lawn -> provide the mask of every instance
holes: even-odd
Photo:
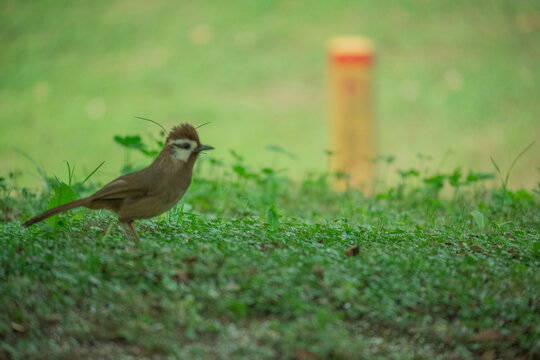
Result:
[[[41,2],[4,0],[0,5],[0,264],[0,359],[516,359],[540,359],[540,194],[538,154],[540,95],[540,8],[537,0],[419,1],[217,1],[181,2],[132,0],[79,2],[60,0]],[[111,212],[78,209],[24,229],[20,223],[69,196],[84,197],[121,173],[141,167],[151,160],[139,148],[154,150],[162,135],[157,127],[134,116],[156,120],[168,129],[181,122],[209,123],[199,129],[202,142],[217,147],[198,161],[191,187],[181,202],[165,215],[136,223],[142,240],[138,244],[125,239]],[[371,37],[376,45],[375,85],[377,176],[373,193],[364,194],[354,189],[336,193],[332,185],[337,175],[328,173],[328,136],[326,122],[326,41],[338,34],[359,34]]]
[[[141,116],[157,120],[168,128],[181,122],[208,123],[203,138],[220,150],[214,155],[224,160],[230,148],[244,155],[248,166],[286,168],[299,178],[308,171],[325,171],[324,150],[329,147],[326,122],[326,42],[338,34],[360,34],[372,38],[376,44],[375,87],[378,155],[395,156],[395,163],[402,168],[422,166],[417,153],[432,156],[442,171],[453,171],[456,166],[492,172],[491,155],[502,165],[533,140],[539,140],[540,49],[539,6],[536,0],[423,1],[415,0],[345,1],[234,1],[224,5],[221,1],[185,2],[132,0],[79,2],[57,0],[48,2],[4,1],[0,4],[0,80],[0,163],[5,172],[24,171],[18,183],[35,187],[40,185],[31,165],[16,150],[27,153],[51,173],[62,174],[65,160],[87,170],[107,161],[97,176],[102,182],[116,176],[125,159],[110,140],[114,135],[154,134],[154,128],[132,117]],[[537,150],[529,152],[516,167],[511,185],[514,189],[536,187]],[[296,155],[295,159],[282,158],[278,164],[266,145],[277,145]]]
[[[224,163],[209,157],[200,159],[194,181],[184,199],[165,216],[137,223],[142,240],[138,245],[125,239],[111,213],[77,210],[26,229],[19,222],[45,208],[54,191],[38,193],[14,187],[10,179],[4,179],[0,233],[0,358],[4,359],[161,359],[172,358],[229,359],[233,358],[288,359],[532,359],[540,356],[540,231],[539,192],[488,190],[489,173],[428,173],[416,169],[400,173],[401,181],[370,198],[355,190],[336,194],[330,185],[333,177],[324,173],[305,175],[300,182],[270,167],[251,172],[237,153]],[[71,186],[79,197],[92,192],[96,186],[92,181],[79,185],[87,174],[74,175]]]

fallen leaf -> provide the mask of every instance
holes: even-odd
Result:
[[[358,255],[359,253],[359,247],[358,245],[354,245],[345,251],[345,254],[349,257],[353,257]]]
[[[193,280],[194,277],[192,273],[186,272],[182,270],[179,270],[177,273],[171,276],[172,279],[178,282],[186,283],[186,285],[189,281]]]
[[[473,245],[469,248],[475,252],[482,252],[482,248],[476,245]]]
[[[482,354],[481,359],[482,360],[491,360],[496,359],[496,352],[494,350],[490,349],[491,350],[487,350]]]
[[[295,353],[297,359],[302,360],[316,359],[318,358],[317,355],[310,351],[306,349],[302,348],[296,348],[295,351],[296,355]]]
[[[199,260],[198,256],[192,256],[194,257],[185,258],[181,260],[182,262],[187,263],[194,263],[199,261]]]
[[[50,322],[60,322],[63,318],[61,314],[57,313],[53,313],[46,317],[46,320]]]
[[[261,251],[265,252],[266,251],[271,251],[276,249],[277,248],[282,248],[282,245],[276,242],[272,241],[268,242],[264,242],[260,244],[260,247]]]
[[[505,338],[499,331],[500,330],[490,329],[485,329],[470,338],[471,341],[478,342],[496,341],[501,340]]]
[[[419,332],[419,329],[416,327],[410,327],[407,329],[407,333],[411,334],[415,334]]]
[[[314,275],[320,280],[324,280],[324,273],[326,269],[324,266],[316,265],[313,270]]]
[[[241,286],[239,284],[233,283],[227,283],[225,286],[225,290],[233,292],[237,291],[241,289]]]
[[[14,330],[21,333],[24,332],[25,332],[26,328],[21,324],[15,322],[11,322],[10,324],[13,330]]]

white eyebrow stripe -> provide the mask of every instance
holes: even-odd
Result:
[[[189,139],[173,139],[168,141],[169,144],[175,144],[177,145],[188,142],[191,144],[194,144],[195,142]]]

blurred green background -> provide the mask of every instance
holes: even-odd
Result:
[[[359,34],[373,38],[377,48],[376,85],[377,154],[395,156],[394,168],[429,167],[445,171],[462,165],[463,170],[494,171],[489,156],[493,156],[504,170],[509,166],[510,158],[531,142],[540,138],[540,2],[536,0],[416,1],[218,1],[27,1],[1,0],[0,5],[0,153],[1,177],[14,170],[24,171],[20,183],[38,186],[38,177],[29,161],[14,150],[22,150],[41,164],[49,173],[65,177],[65,159],[76,166],[78,177],[83,177],[103,160],[107,160],[97,177],[103,182],[118,175],[126,153],[112,141],[114,135],[144,134],[148,139],[159,137],[159,128],[133,116],[151,117],[168,128],[180,122],[210,123],[199,130],[203,141],[219,149],[210,155],[228,162],[230,148],[245,156],[248,166],[287,168],[294,177],[311,170],[326,170],[327,128],[326,69],[326,40],[340,34]],[[512,187],[536,188],[540,159],[538,142],[519,162],[511,178]],[[277,145],[296,155],[294,159],[268,150],[266,145]],[[431,161],[422,160],[418,153],[433,157]],[[382,177],[394,172],[382,169]],[[134,158],[143,165],[148,159]]]

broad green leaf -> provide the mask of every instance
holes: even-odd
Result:
[[[72,201],[77,199],[76,195],[72,189],[67,184],[63,182],[59,184],[53,184],[52,187],[55,193],[55,195],[49,200],[48,204],[47,209],[50,209]],[[48,219],[49,225],[57,227],[58,223],[58,216],[56,215]]]
[[[279,226],[279,222],[278,215],[274,204],[269,208],[268,213],[268,223],[271,229],[273,230],[277,230]]]
[[[495,174],[491,173],[481,172],[470,171],[466,177],[466,181],[470,183],[484,180],[493,179]]]
[[[421,174],[420,173],[418,170],[414,169],[410,169],[406,171],[400,170],[398,170],[399,175],[404,179],[409,177],[412,176],[417,177]]]
[[[461,168],[456,168],[453,173],[448,176],[448,178],[449,182],[452,187],[457,187],[461,184],[460,183],[459,181],[462,175],[461,170]]]
[[[423,179],[423,182],[432,186],[438,189],[441,189],[444,185],[444,181],[446,177],[445,175],[439,174],[434,176],[433,176]]]
[[[472,213],[471,211],[471,216],[472,216],[476,224],[480,229],[484,229],[485,225],[485,220],[483,215],[480,211],[476,210],[475,209]]]
[[[132,149],[139,149],[143,148],[143,143],[142,145],[141,137],[137,135],[133,136],[126,136],[122,137],[117,135],[118,136],[114,136],[114,141],[118,144],[124,147]]]

